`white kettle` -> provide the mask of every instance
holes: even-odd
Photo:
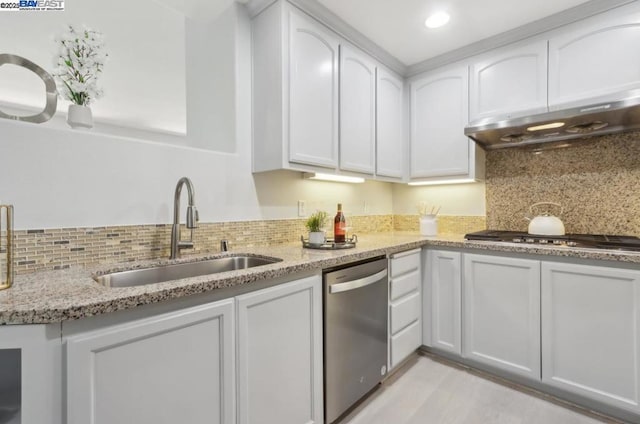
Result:
[[[539,215],[532,217],[534,218],[524,217],[530,221],[528,228],[528,233],[534,235],[547,235],[558,236],[565,235],[565,228],[561,219],[556,216],[552,215],[547,211],[546,211]],[[530,206],[530,211],[532,216],[535,215],[534,208],[543,205],[550,205],[560,207],[560,216],[564,210],[560,204],[551,202],[539,202]]]

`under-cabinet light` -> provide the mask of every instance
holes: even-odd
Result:
[[[551,123],[534,126],[528,127],[526,130],[531,132],[544,130],[548,129],[552,129],[559,128],[563,127],[566,124],[563,122],[553,122]]]
[[[474,179],[454,179],[450,180],[427,181],[410,182],[408,185],[413,186],[436,185],[459,184],[472,183],[477,181]]]
[[[365,183],[365,178],[338,175],[319,173],[307,173],[303,173],[303,178],[308,179],[316,180],[337,182],[354,183]]]

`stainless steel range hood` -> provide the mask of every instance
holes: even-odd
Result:
[[[531,116],[494,122],[485,122],[479,121],[465,128],[464,133],[486,150],[492,150],[511,147],[532,146],[539,148],[565,147],[586,138],[595,136],[622,132],[640,129],[640,93],[635,91],[633,95],[622,100],[544,113]]]

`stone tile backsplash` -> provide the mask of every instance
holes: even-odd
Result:
[[[487,210],[487,226],[491,229],[526,231],[528,224],[524,217],[529,211],[529,205],[543,201],[559,202],[565,209],[561,217],[568,233],[617,234],[640,236],[640,132],[635,132],[600,137],[572,147],[543,151],[537,154],[527,150],[510,149],[487,152],[486,190]]]
[[[465,234],[486,229],[486,218],[483,216],[455,216],[439,215],[437,219],[438,221],[438,234]],[[394,231],[419,231],[419,215],[394,215]]]

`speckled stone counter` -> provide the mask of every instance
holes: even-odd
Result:
[[[13,287],[0,293],[0,324],[22,324],[51,323],[97,315],[206,292],[218,289],[253,283],[306,271],[315,271],[381,255],[385,255],[425,246],[443,247],[556,256],[623,262],[637,264],[640,270],[640,252],[636,253],[548,246],[529,246],[510,243],[500,243],[481,241],[465,241],[462,235],[440,235],[436,237],[423,237],[413,233],[397,233],[361,235],[357,248],[332,251],[303,249],[299,242],[267,247],[243,249],[229,254],[247,254],[282,258],[280,262],[248,269],[215,274],[134,287],[112,288],[101,286],[92,279],[92,275],[181,262],[189,262],[223,256],[219,254],[171,261],[167,260],[125,264],[91,269],[75,268],[59,271],[50,271],[18,276]]]

